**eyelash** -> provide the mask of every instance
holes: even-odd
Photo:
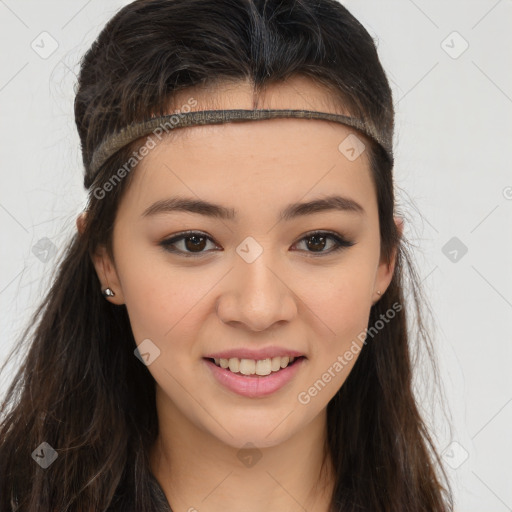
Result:
[[[211,237],[201,232],[193,231],[185,231],[169,239],[163,240],[159,244],[165,251],[187,257],[201,257],[208,253],[205,251],[196,253],[183,251],[170,247],[179,241],[196,236],[207,239],[210,241],[214,242]],[[317,252],[312,251],[308,251],[312,257],[319,257],[329,255],[356,244],[354,242],[347,240],[337,233],[328,231],[314,231],[308,233],[297,242],[299,243],[315,236],[324,236],[335,241],[336,245],[332,250]]]

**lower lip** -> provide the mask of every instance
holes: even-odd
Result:
[[[231,372],[230,370],[219,367],[212,361],[208,359],[203,359],[219,383],[235,393],[250,398],[264,397],[273,394],[287,384],[301,368],[305,360],[303,356],[294,361],[292,365],[278,371],[265,376],[254,375],[248,376]]]

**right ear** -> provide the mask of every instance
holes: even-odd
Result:
[[[101,288],[102,292],[106,288],[110,288],[114,292],[115,296],[111,297],[104,297],[110,302],[117,305],[121,305],[125,303],[121,285],[118,275],[113,262],[108,254],[105,246],[101,245],[96,250],[92,258],[95,269],[101,284]]]
[[[76,220],[76,223],[77,229],[80,235],[82,235],[85,229],[87,211],[85,210],[79,214]]]

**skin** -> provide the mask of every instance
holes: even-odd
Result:
[[[160,433],[157,442],[151,449],[151,467],[174,511],[274,510],[327,512],[334,481],[329,458],[324,472],[320,473],[326,432],[326,407],[347,377],[358,355],[306,404],[298,402],[299,392],[307,391],[367,327],[371,306],[383,295],[392,278],[395,262],[381,261],[377,201],[366,153],[350,162],[337,147],[354,129],[322,120],[276,119],[184,128],[173,132],[142,160],[119,207],[113,234],[114,261],[100,246],[93,261],[102,286],[114,289],[115,297],[106,299],[117,305],[125,304],[137,344],[148,338],[160,349],[160,355],[147,367],[155,380]],[[202,358],[208,353],[238,347],[258,348],[276,345],[303,352],[307,360],[291,382],[266,398],[245,398],[225,389],[213,379]],[[199,102],[193,110],[212,108],[300,108],[336,112],[327,92],[306,78],[295,78],[272,87],[254,104],[252,87],[247,83],[237,83],[211,89],[193,89],[177,97],[172,112],[192,96]],[[143,219],[142,212],[155,201],[183,194],[237,209],[237,220],[222,220],[184,212],[164,213]],[[288,221],[279,220],[278,214],[288,203],[308,201],[336,193],[357,201],[366,213],[330,211],[311,214]],[[158,243],[184,230],[201,231],[212,238],[204,246],[202,257],[188,258],[167,252]],[[328,254],[335,241],[327,238],[325,248],[304,235],[315,230],[332,230],[356,244]],[[248,235],[254,238],[264,251],[253,263],[247,263],[235,250]],[[262,457],[251,468],[243,465],[237,455],[249,441]],[[191,248],[182,239],[174,245],[183,251]],[[84,216],[78,218],[78,230],[83,230]],[[395,218],[401,231],[403,220]]]

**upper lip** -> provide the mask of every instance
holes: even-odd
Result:
[[[272,347],[268,347],[259,349],[251,349],[237,348],[214,353],[204,356],[205,358],[220,359],[228,359],[232,358],[260,360],[276,357],[302,357],[304,354],[298,351],[281,347],[270,346]]]

